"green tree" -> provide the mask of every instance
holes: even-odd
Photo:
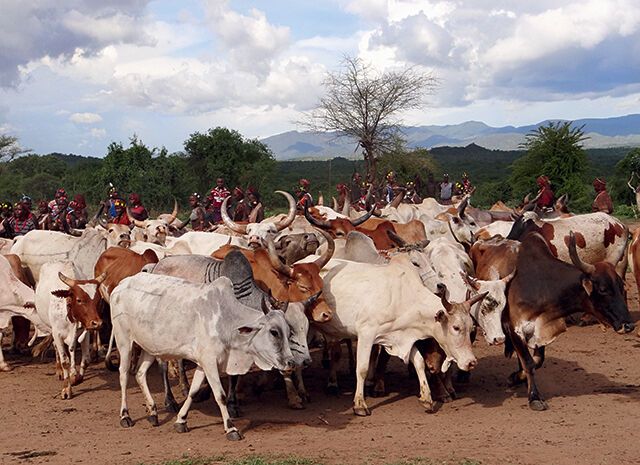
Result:
[[[625,157],[616,164],[615,168],[615,172],[612,183],[609,183],[609,187],[612,197],[616,203],[635,205],[635,195],[627,185],[633,174],[633,178],[630,183],[635,187],[640,183],[640,147],[629,151]]]
[[[385,175],[391,171],[395,171],[398,182],[403,184],[409,181],[413,181],[418,174],[425,182],[429,173],[434,173],[437,169],[437,164],[434,159],[430,156],[428,150],[420,147],[410,151],[403,149],[402,145],[398,145],[393,151],[386,152],[378,159],[378,166],[381,173]]]
[[[238,185],[244,188],[251,185],[255,187],[262,192],[270,185],[269,180],[273,175],[275,168],[275,161],[271,150],[264,144],[256,139],[250,140],[245,139],[237,131],[224,128],[209,129],[205,134],[197,132],[191,135],[184,144],[186,154],[185,159],[188,165],[197,190],[201,193],[207,192],[215,183],[216,178],[221,177],[225,179],[227,186],[232,187]]]
[[[586,153],[582,147],[582,142],[587,138],[584,134],[583,127],[572,127],[572,122],[550,122],[545,126],[541,126],[529,133],[521,147],[526,150],[526,154],[514,162],[512,166],[512,173],[509,179],[515,199],[521,199],[529,192],[535,193],[538,189],[535,183],[536,178],[541,175],[549,176],[556,196],[568,193],[571,204],[571,208],[576,211],[588,211],[591,201],[586,177],[589,169],[589,164]]]
[[[5,162],[13,160],[15,157],[31,152],[31,149],[25,149],[21,147],[18,141],[17,137],[8,135],[0,134],[0,162]]]

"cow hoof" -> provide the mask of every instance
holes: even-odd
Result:
[[[543,411],[548,409],[549,408],[546,402],[542,400],[536,399],[538,400],[533,400],[529,402],[529,406],[531,410],[538,411]]]
[[[134,424],[133,420],[129,417],[123,417],[122,419],[121,417],[120,423],[121,427],[126,428],[132,427]]]
[[[72,397],[72,392],[70,388],[64,388],[61,393],[61,398],[64,400],[70,400]]]
[[[79,374],[77,374],[73,376],[71,383],[72,386],[75,386],[81,384],[83,381],[83,375]]]
[[[449,403],[453,402],[453,398],[448,394],[437,397],[438,398],[434,399],[442,403]]]
[[[370,416],[371,414],[370,410],[366,407],[355,407],[354,406],[353,411],[356,416]]]
[[[336,396],[336,397],[340,395],[339,389],[337,385],[328,385],[326,388],[326,392],[327,394],[332,396]]]
[[[8,372],[12,370],[12,367],[4,362],[0,364],[0,371],[4,372]]]
[[[187,422],[183,423],[175,423],[174,426],[174,430],[178,433],[185,433],[189,432],[189,429],[186,423]]]
[[[238,431],[231,431],[227,433],[226,432],[226,436],[227,440],[232,441],[239,441],[243,439],[243,438],[242,434]]]
[[[442,403],[438,401],[435,401],[429,404],[425,403],[422,403],[425,409],[425,412],[429,414],[434,414],[438,412],[442,405]]]
[[[386,390],[384,387],[380,387],[376,386],[373,390],[372,395],[374,397],[385,397],[386,395]]]
[[[299,402],[290,402],[289,401],[288,406],[290,409],[299,410],[305,409],[305,407],[301,401]]]
[[[158,416],[156,415],[151,415],[147,417],[148,422],[153,426],[156,427],[159,425]]]
[[[174,413],[178,413],[179,411],[179,407],[178,403],[174,400],[166,402],[165,403],[165,409],[167,412]]]

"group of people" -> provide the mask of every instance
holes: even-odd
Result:
[[[596,194],[595,198],[592,204],[592,212],[604,212],[608,214],[612,214],[614,209],[612,200],[607,190],[606,180],[602,178],[595,178],[592,184]],[[541,175],[536,180],[539,190],[536,196],[536,207],[540,209],[553,209],[555,204],[556,199],[549,179],[546,175]]]

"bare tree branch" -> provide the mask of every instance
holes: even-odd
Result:
[[[20,146],[16,137],[7,135],[0,135],[0,162],[7,162],[12,160],[16,157],[33,151],[30,149],[25,149]]]

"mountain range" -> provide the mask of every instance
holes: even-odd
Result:
[[[410,148],[430,148],[442,146],[466,146],[470,144],[476,144],[488,149],[507,150],[517,150],[529,132],[554,120],[546,120],[533,125],[493,127],[478,121],[469,121],[454,125],[411,126],[403,128],[404,136]],[[291,131],[261,139],[263,143],[270,147],[277,160],[297,160],[326,159],[341,156],[348,158],[360,157],[360,153],[357,149],[357,145],[350,139],[338,137],[336,133],[322,133]],[[574,127],[583,126],[583,130],[588,139],[583,142],[584,148],[640,147],[640,113],[617,117],[580,119],[572,122]]]

